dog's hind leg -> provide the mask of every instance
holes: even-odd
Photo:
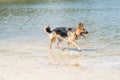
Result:
[[[54,41],[55,42],[56,39],[54,38],[53,37],[50,41],[50,49],[52,49],[52,45]]]
[[[57,44],[58,48],[62,49],[61,48],[61,45],[63,40],[59,39],[58,38],[58,43]]]
[[[53,42],[57,41],[56,40],[56,34],[57,33],[53,32],[52,33],[50,36],[50,49],[52,49],[52,46]]]

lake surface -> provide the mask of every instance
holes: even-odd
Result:
[[[120,60],[120,0],[42,0],[38,0],[34,1],[34,0],[27,1],[23,0],[24,1],[14,1],[0,2],[0,48],[0,53],[8,52],[9,54],[9,50],[15,49],[16,48],[20,48],[17,46],[23,46],[26,44],[30,46],[35,45],[40,48],[40,53],[42,50],[42,52],[49,47],[49,37],[45,34],[43,29],[45,25],[50,25],[51,29],[64,26],[67,27],[74,27],[78,25],[80,21],[81,22],[85,24],[86,28],[89,32],[89,34],[85,36],[87,37],[85,38],[81,38],[75,42],[83,49],[82,55],[83,53],[83,56],[89,58],[93,58],[100,57],[101,61],[104,57],[108,60],[114,60],[114,59],[118,61]],[[13,47],[14,45],[14,48],[10,48]]]

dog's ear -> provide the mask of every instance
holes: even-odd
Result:
[[[79,23],[78,27],[81,28],[85,25],[83,23]]]
[[[79,25],[80,26],[83,24],[80,22]]]
[[[80,22],[79,25],[79,26],[83,26],[85,24]]]

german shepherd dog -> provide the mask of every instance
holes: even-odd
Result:
[[[60,48],[62,41],[65,40],[67,41],[67,49],[69,49],[69,44],[71,44],[80,51],[81,51],[80,47],[73,41],[77,40],[80,36],[83,36],[84,38],[84,34],[88,34],[88,30],[87,32],[83,23],[79,23],[79,24],[75,29],[66,27],[59,27],[52,30],[50,28],[48,25],[44,27],[45,32],[48,34],[49,34],[50,38],[50,49],[52,49],[52,45],[57,39],[58,41],[58,43],[57,44],[59,48]]]

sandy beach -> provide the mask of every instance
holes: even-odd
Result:
[[[5,44],[0,47],[0,80],[120,80],[120,60],[116,58],[112,59],[106,58],[108,59],[107,61],[105,57],[103,58],[102,59],[99,55],[97,58],[86,58],[87,56],[80,52],[78,52],[74,50],[69,51],[70,56],[68,58],[68,54],[67,56],[66,51],[62,51],[58,49],[53,50],[53,53],[50,53],[49,49],[39,46],[39,44],[35,44],[34,42],[30,42],[24,43],[25,42],[19,43],[10,41],[11,42],[7,42],[10,43],[9,45]],[[3,42],[5,41],[1,41],[1,45]],[[46,45],[43,46],[47,46],[47,43]],[[90,55],[90,52],[89,53]]]

